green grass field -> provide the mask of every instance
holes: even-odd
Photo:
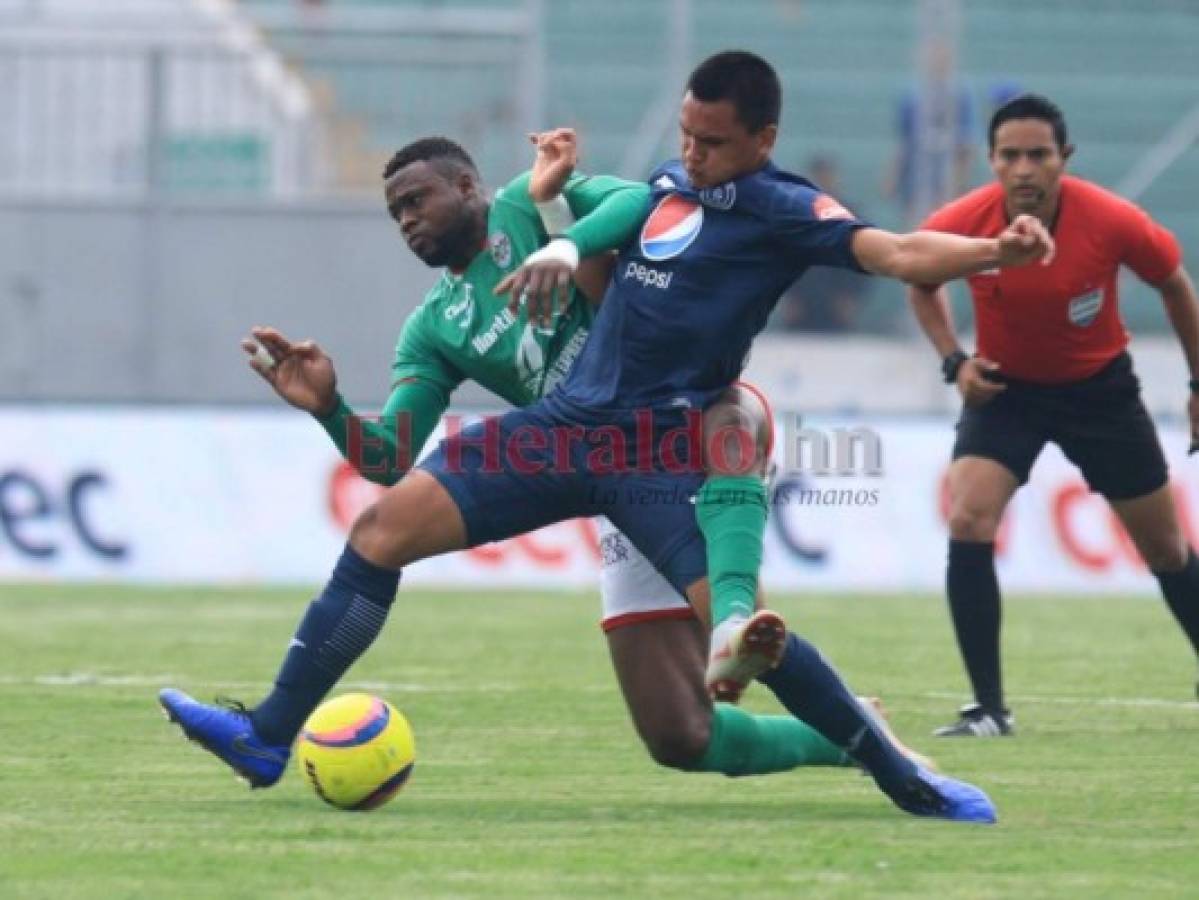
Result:
[[[484,596],[403,591],[384,636],[347,679],[393,700],[411,719],[419,745],[415,775],[395,802],[371,814],[342,813],[319,802],[294,770],[273,790],[252,793],[164,721],[155,702],[156,687],[169,683],[208,697],[221,692],[254,701],[266,686],[308,595],[304,592],[0,586],[0,898],[73,898],[794,897],[1174,897],[1199,895],[1199,710],[1191,701],[1197,671],[1162,605],[1143,599],[1014,598],[1005,606],[1008,685],[1021,733],[1011,740],[945,742],[927,736],[964,699],[958,662],[940,598],[774,597],[774,605],[827,652],[857,691],[882,694],[902,735],[936,756],[945,770],[985,786],[999,805],[1001,824],[993,829],[914,819],[895,811],[866,778],[846,770],[817,769],[739,781],[659,770],[646,758],[632,732],[611,675],[592,595],[501,594]],[[758,687],[746,704],[772,710],[772,698]]]

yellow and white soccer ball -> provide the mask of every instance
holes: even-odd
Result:
[[[296,744],[297,757],[304,776],[323,800],[341,809],[354,810],[375,809],[390,800],[404,785],[410,776],[415,760],[414,738],[408,721],[395,707],[376,697],[362,693],[349,693],[324,702],[307,718]]]

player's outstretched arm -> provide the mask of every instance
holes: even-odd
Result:
[[[341,454],[364,477],[384,485],[393,484],[407,472],[447,406],[447,398],[438,388],[417,378],[406,379],[395,385],[379,420],[361,418],[337,392],[335,371],[328,355],[313,341],[292,342],[275,328],[256,326],[242,343],[252,368],[289,404],[312,415],[331,438]]]
[[[316,418],[333,441],[342,456],[364,477],[378,484],[389,486],[399,481],[411,468],[448,405],[448,398],[434,385],[419,378],[409,378],[396,383],[378,420],[359,416],[339,395],[336,408],[328,415]]]
[[[407,473],[447,407],[452,393],[465,377],[442,354],[443,340],[435,324],[437,316],[425,303],[409,316],[401,332],[392,369],[392,390],[378,420],[357,416],[341,397],[333,414],[318,419],[343,456],[363,477],[386,486],[395,484]]]
[[[989,269],[1027,265],[1038,260],[1045,264],[1051,261],[1054,249],[1053,239],[1039,220],[1032,216],[1020,215],[997,238],[972,238],[932,231],[921,231],[899,234],[875,228],[861,228],[852,238],[852,250],[859,264],[869,272],[896,278],[912,284],[939,284]]]
[[[240,344],[249,357],[248,363],[272,388],[281,398],[294,407],[318,416],[330,412],[336,403],[336,376],[332,361],[316,343],[310,340],[294,343],[276,329],[265,326],[255,326]]]

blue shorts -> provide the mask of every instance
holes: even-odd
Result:
[[[666,467],[656,454],[642,455],[640,465],[634,457],[635,435],[633,425],[584,426],[561,417],[541,403],[471,424],[455,436],[447,438],[418,466],[433,475],[449,492],[465,521],[468,547],[517,536],[565,519],[603,515],[611,521],[680,593],[707,574],[705,543],[695,517],[694,496],[704,480],[703,471],[689,466]]]

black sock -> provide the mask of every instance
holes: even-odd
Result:
[[[1188,558],[1183,568],[1176,572],[1154,572],[1167,604],[1188,638],[1195,652],[1199,655],[1199,559],[1193,549],[1188,548]]]
[[[988,711],[1004,711],[1000,654],[1001,600],[994,564],[994,544],[950,540],[946,581],[949,606],[958,643],[976,701]]]
[[[253,710],[252,721],[258,737],[270,744],[290,745],[308,716],[356,659],[364,653],[381,630],[398,587],[399,572],[378,567],[364,559],[347,544],[324,591],[311,603],[289,647],[271,693]]]
[[[908,789],[916,767],[880,733],[835,671],[812,644],[789,632],[784,657],[778,666],[760,677],[760,681],[770,688],[787,710],[816,729],[867,769],[883,791],[894,799],[902,798]]]

